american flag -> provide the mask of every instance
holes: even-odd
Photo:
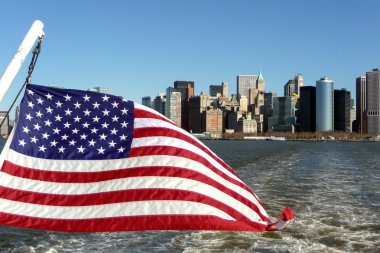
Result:
[[[162,230],[219,230],[242,231],[272,231],[281,229],[293,219],[293,213],[286,206],[279,221],[272,223],[259,199],[236,174],[234,171],[201,142],[160,114],[151,109],[115,96],[95,92],[52,88],[36,85],[28,84],[20,106],[19,121],[2,152],[0,162],[0,225],[49,230],[75,232]]]

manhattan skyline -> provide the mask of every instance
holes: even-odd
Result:
[[[0,73],[2,74],[33,21],[38,19],[44,22],[46,37],[42,45],[42,51],[33,75],[32,83],[45,85],[56,84],[66,88],[87,89],[96,86],[106,86],[112,88],[112,93],[140,103],[143,96],[153,96],[158,92],[162,92],[176,80],[193,80],[195,84],[195,95],[208,90],[209,85],[228,82],[230,94],[236,92],[236,75],[258,75],[261,70],[266,82],[266,90],[282,95],[284,84],[298,73],[302,74],[305,85],[313,85],[323,76],[327,76],[334,81],[334,89],[346,88],[355,94],[355,79],[380,65],[380,36],[376,31],[380,18],[377,12],[380,6],[379,1],[320,1],[316,2],[290,1],[195,1],[76,1],[54,2],[37,0],[32,2],[18,1],[7,2],[2,5],[3,14],[0,18],[0,32],[2,36],[0,43]],[[31,55],[30,53],[4,101],[0,105],[0,110],[7,110],[12,99],[24,81]]]

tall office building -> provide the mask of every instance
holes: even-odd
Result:
[[[333,109],[333,86],[334,82],[327,77],[323,77],[318,81],[316,83],[316,131],[333,131],[333,124],[334,120]]]
[[[300,96],[300,88],[303,87],[304,84],[302,75],[299,72],[295,77],[287,82],[284,86],[284,96],[291,96],[295,95]]]
[[[252,89],[257,88],[257,84],[258,76],[256,75],[238,75],[237,78],[237,96],[239,100],[241,96],[246,96],[248,99],[249,95],[249,90]]]
[[[269,92],[265,93],[264,94],[264,106],[263,125],[263,131],[268,131],[268,118],[271,117],[272,117],[273,109],[273,100],[276,96],[277,98],[277,93]]]
[[[268,118],[268,129],[273,129],[274,126],[287,126],[294,125],[296,122],[295,112],[296,110],[295,105],[296,107],[296,99],[293,97],[274,97],[273,100],[273,116]]]
[[[361,76],[356,78],[356,127],[355,131],[359,133],[364,134],[366,133],[366,76]]]
[[[188,131],[189,131],[188,105],[189,99],[189,98],[194,96],[194,81],[180,81],[178,80],[174,82],[174,89],[176,89],[176,91],[181,93],[181,124],[180,126],[184,129]]]
[[[293,96],[293,95],[295,91],[295,85],[294,80],[289,80],[284,86],[284,96]]]
[[[351,131],[351,115],[350,117],[351,111],[351,97],[350,92],[345,89],[340,89],[342,90],[334,90],[334,131],[352,132]]]
[[[257,81],[257,83],[256,88],[260,91],[264,92],[265,90],[265,80],[262,74],[261,70],[260,69],[259,75]]]
[[[367,121],[367,134],[374,135],[380,135],[380,69],[374,69],[366,73],[366,79],[367,83],[366,92],[366,101]]]
[[[181,98],[181,93],[179,92],[175,89],[171,87],[168,87],[167,90],[166,100],[166,104],[165,111],[166,109],[165,115],[174,122],[177,126],[181,126],[181,105],[182,107]]]
[[[240,111],[245,112],[249,111],[248,110],[248,102],[247,97],[243,96],[241,96],[239,102],[240,107]]]
[[[316,130],[316,87],[314,86],[302,86],[304,87],[300,87],[300,106],[299,113],[300,131],[309,132],[315,132]]]
[[[295,86],[294,90],[297,95],[300,96],[300,91],[301,87],[305,86],[304,85],[304,83],[302,75],[299,73],[298,72],[294,79]]]
[[[221,85],[210,85],[209,88],[209,92],[210,96],[217,96],[218,92],[222,97],[228,97],[228,83],[223,81]]]
[[[153,106],[152,100],[150,96],[146,96],[142,98],[142,105],[146,106],[150,108],[154,107]]]
[[[208,95],[202,93],[198,96],[194,96],[189,99],[189,130],[193,133],[200,133],[204,131],[204,129],[202,129],[202,113],[206,111],[208,106],[210,105],[210,99]]]
[[[166,97],[164,94],[165,93],[158,93],[156,97],[154,98],[153,103],[153,109],[154,109],[158,112],[164,115],[165,115]]]

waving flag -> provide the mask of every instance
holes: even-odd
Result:
[[[61,231],[93,232],[100,231],[180,230],[274,231],[283,228],[293,217],[291,210],[286,207],[279,221],[272,223],[258,198],[241,180],[231,168],[194,137],[155,111],[119,97],[94,92],[51,88],[28,84],[20,106],[19,122],[2,153],[0,177],[0,225]]]

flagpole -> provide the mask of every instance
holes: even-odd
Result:
[[[32,48],[36,40],[40,37],[44,35],[43,29],[44,25],[40,20],[36,20],[32,25],[20,45],[18,49],[14,55],[11,61],[0,78],[0,103],[9,88],[24,62],[26,57]]]

